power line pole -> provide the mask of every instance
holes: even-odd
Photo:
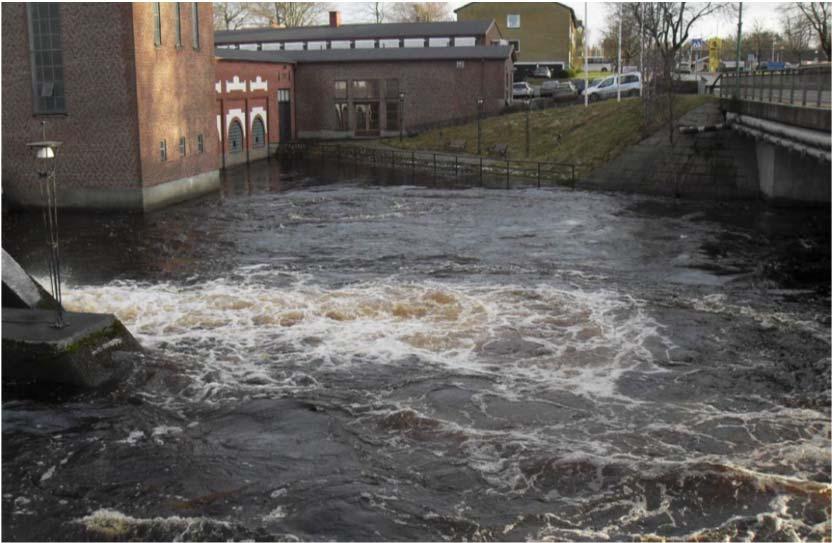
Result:
[[[620,102],[621,100],[621,75],[622,71],[621,62],[622,31],[622,15],[621,4],[619,4],[619,13],[618,46],[618,61],[617,94],[617,101]]]
[[[737,98],[739,98],[740,80],[740,62],[741,50],[742,28],[742,9],[743,5],[741,1],[739,4],[739,11],[738,24],[737,39],[736,62],[736,76]]]
[[[645,83],[644,68],[644,54],[644,34],[643,30],[644,12],[644,7],[645,3],[641,3],[640,38],[640,68],[639,66],[641,80],[639,88],[639,96],[642,97],[643,95],[643,88]]]
[[[588,92],[587,94],[589,80],[588,75],[588,24],[587,26],[588,19],[587,2],[585,2],[585,8],[584,27],[583,31],[584,51],[585,84],[584,87],[585,107],[588,107]]]

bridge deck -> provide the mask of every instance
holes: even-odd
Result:
[[[747,101],[778,104],[815,109],[832,109],[832,89],[830,89],[830,68],[828,64],[809,69],[745,72],[723,74],[719,87],[720,98],[731,98]]]

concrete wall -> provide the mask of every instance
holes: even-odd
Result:
[[[763,141],[756,141],[756,156],[761,191],[766,198],[776,204],[808,204],[828,207],[830,200],[830,163],[810,156],[804,156],[794,151]]]
[[[675,134],[675,143],[671,145],[666,129],[661,131],[628,148],[618,157],[594,171],[585,179],[579,182],[579,186],[690,198],[711,199],[751,199],[760,197],[758,181],[756,154],[754,142],[730,130],[707,132],[691,135]],[[700,126],[721,123],[722,119],[718,104],[715,100],[688,113],[679,120],[680,125]]]
[[[464,67],[458,69],[456,60],[429,61],[315,63],[299,64],[295,70],[297,134],[299,138],[326,138],[351,137],[354,129],[354,111],[350,97],[350,132],[336,131],[335,99],[334,84],[336,80],[379,79],[381,93],[379,119],[380,133],[385,134],[385,100],[398,101],[398,97],[384,98],[384,82],[388,79],[398,79],[399,90],[406,94],[403,117],[405,132],[411,132],[420,128],[455,119],[475,117],[477,113],[477,96],[485,97],[485,111],[491,113],[500,111],[510,99],[512,65],[510,60],[464,60]],[[396,129],[388,134],[398,134]]]

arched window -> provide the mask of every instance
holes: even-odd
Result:
[[[254,119],[252,127],[253,147],[257,148],[265,146],[265,127],[261,117],[257,115]]]
[[[229,148],[230,153],[240,153],[243,149],[243,133],[241,124],[236,120],[232,121],[232,122],[228,132]]]

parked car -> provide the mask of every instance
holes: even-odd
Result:
[[[537,66],[533,73],[533,77],[542,78],[547,78],[547,79],[551,78],[551,72],[549,68],[545,66]]]
[[[577,96],[577,90],[573,84],[569,81],[547,81],[543,82],[540,88],[540,96],[542,97],[551,96],[549,97],[573,96]]]
[[[513,82],[512,91],[513,98],[518,99],[526,99],[534,97],[534,91],[533,87],[526,82],[518,82],[514,83]]]
[[[588,85],[584,85],[588,82],[584,79],[579,78],[577,79],[573,79],[569,81],[575,88],[578,93],[582,95],[585,87],[587,86],[591,87],[601,80],[597,78],[589,79]]]
[[[603,99],[617,96],[619,88],[618,81],[618,76],[613,76],[604,79],[595,85],[588,88],[584,92],[588,97],[590,101],[597,101]],[[639,96],[641,88],[641,73],[629,73],[621,76],[621,96]]]

